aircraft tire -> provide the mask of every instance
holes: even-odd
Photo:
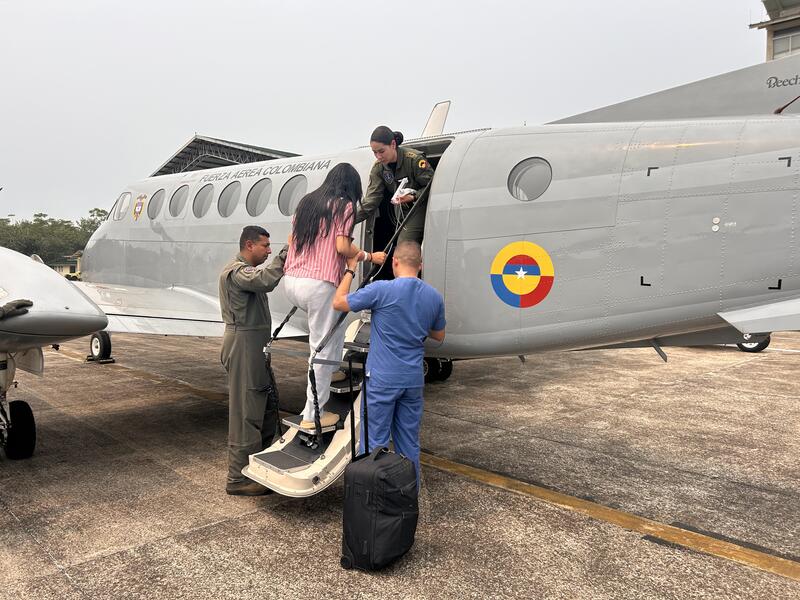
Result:
[[[448,359],[442,359],[439,361],[440,365],[440,371],[438,377],[438,381],[445,381],[452,375],[453,369],[453,362]]]
[[[110,335],[105,331],[100,331],[92,334],[90,341],[90,352],[93,359],[98,360],[105,360],[110,358],[112,345]]]
[[[757,353],[762,351],[768,347],[771,341],[771,336],[767,336],[765,339],[760,342],[753,342],[737,343],[737,346],[741,351],[751,353]]]
[[[36,427],[33,413],[27,402],[21,401],[13,401],[8,404],[10,424],[7,433],[5,452],[8,458],[14,460],[30,458],[33,454],[36,443]]]
[[[425,357],[423,364],[424,383],[430,383],[439,379],[441,368],[441,364],[439,359]]]

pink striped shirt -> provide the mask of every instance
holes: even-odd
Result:
[[[343,216],[332,221],[330,232],[326,236],[322,227],[316,240],[311,246],[306,246],[300,254],[296,253],[295,243],[290,244],[284,268],[285,275],[303,278],[310,278],[329,282],[338,287],[346,265],[346,258],[336,251],[336,236],[350,237],[353,219],[352,207],[348,205]]]

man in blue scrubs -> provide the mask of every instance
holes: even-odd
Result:
[[[441,342],[445,336],[444,304],[442,297],[435,289],[417,278],[422,265],[420,245],[413,241],[402,241],[396,248],[392,262],[395,279],[386,281],[376,281],[353,293],[348,294],[354,275],[355,260],[348,259],[348,266],[333,299],[333,308],[341,312],[371,309],[371,326],[370,349],[367,361],[367,402],[369,413],[369,449],[387,446],[391,435],[396,451],[414,462],[419,483],[420,470],[419,457],[419,432],[423,409],[423,373],[424,341],[428,337]]]

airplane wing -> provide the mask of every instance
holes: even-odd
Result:
[[[218,298],[187,288],[175,286],[167,288],[148,288],[125,285],[74,282],[78,287],[103,310],[108,318],[107,332],[171,335],[201,337],[222,337],[224,330],[224,324],[221,319]],[[281,331],[279,338],[306,337],[309,333],[289,323]],[[273,324],[280,323],[286,315],[272,311]]]
[[[758,333],[778,331],[795,331],[800,330],[800,297],[794,299],[776,302],[743,309],[722,312],[718,315],[743,333]]]

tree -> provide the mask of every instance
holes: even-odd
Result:
[[[102,209],[96,208],[91,210],[88,217],[75,222],[69,220],[49,218],[46,213],[34,213],[32,222],[26,219],[12,224],[9,219],[0,219],[0,245],[27,255],[38,254],[47,265],[62,262],[65,257],[83,249],[91,236],[105,219],[108,213]]]
[[[108,216],[108,211],[100,208],[94,208],[90,210],[88,218],[83,218],[78,221],[78,227],[90,237]]]

